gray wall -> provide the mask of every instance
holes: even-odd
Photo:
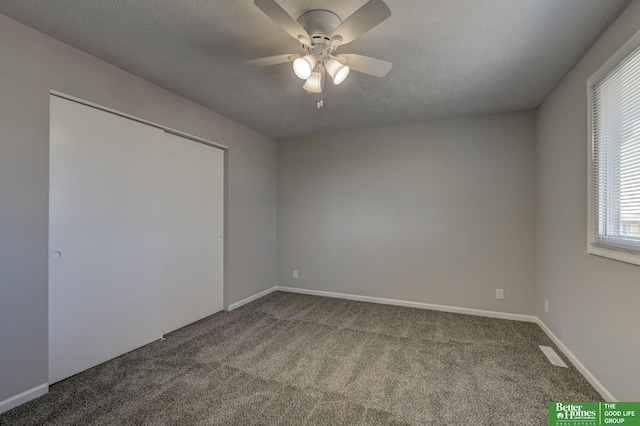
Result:
[[[0,310],[0,402],[28,389],[41,385],[47,381],[48,343],[47,263],[48,189],[48,144],[49,124],[48,91],[20,85],[6,77],[0,76]]]
[[[538,148],[537,157],[537,314],[618,400],[640,401],[640,370],[637,365],[640,351],[640,267],[587,254],[587,96],[586,81],[598,68],[640,29],[640,1],[636,0],[626,9],[539,108],[537,115]],[[549,314],[544,311],[544,298],[550,301]]]
[[[327,291],[522,314],[535,314],[534,262],[535,216],[535,113],[528,111],[396,126],[278,141],[278,281],[280,285]],[[505,301],[495,300],[495,288],[505,288]],[[299,280],[292,279],[292,270],[299,270]]]
[[[42,375],[42,350],[46,351],[46,334],[30,332],[32,327],[42,330],[46,325],[46,256],[47,228],[41,224],[47,213],[47,197],[41,193],[48,186],[47,161],[43,154],[48,152],[48,135],[37,131],[48,125],[48,90],[53,89],[165,125],[228,146],[227,171],[227,278],[226,299],[229,304],[274,286],[276,274],[276,142],[271,139],[146,81],[0,15],[0,74],[33,88],[43,105],[38,106],[39,121],[34,123],[28,146],[18,149],[12,145],[17,142],[8,138],[3,122],[1,143],[2,173],[0,184],[0,204],[2,208],[0,249],[1,253],[23,251],[30,270],[20,269],[24,261],[2,275],[0,300],[10,297],[29,299],[29,305],[15,313],[9,321],[2,320],[2,348],[16,344],[16,335],[20,336],[22,346],[38,348],[38,353],[24,352],[22,356],[33,360],[26,369],[10,360],[0,359],[3,369],[30,377],[30,370],[38,372],[39,384],[47,381],[46,374]],[[14,195],[25,191],[29,191],[20,207],[25,217],[19,228],[15,228],[10,215],[5,212]],[[3,374],[0,378],[0,399],[27,390],[21,385],[9,385]],[[34,107],[32,97],[23,101],[30,104],[25,113],[30,114]],[[25,228],[28,220],[34,220],[36,226]],[[6,92],[0,92],[4,103],[8,98]],[[4,170],[4,164],[11,164],[12,168]],[[26,176],[28,181],[19,180],[18,176]]]

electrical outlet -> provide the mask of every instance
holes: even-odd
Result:
[[[505,299],[504,298],[504,289],[496,289],[496,299],[501,300]]]
[[[545,312],[548,312],[549,310],[549,302],[546,298],[544,301],[544,308]]]
[[[293,279],[298,279],[298,272],[297,270],[293,270]]]

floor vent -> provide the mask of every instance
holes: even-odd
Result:
[[[548,346],[540,345],[539,346],[539,347],[551,363],[556,366],[568,368],[566,364],[554,350],[554,349]]]

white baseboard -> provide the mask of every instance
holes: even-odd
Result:
[[[423,309],[442,311],[456,313],[479,316],[521,321],[530,322],[537,322],[537,317],[528,315],[491,311],[432,304],[374,297],[323,291],[288,287],[277,286],[273,288],[278,291],[320,296],[358,301]]]
[[[47,393],[49,386],[47,382],[43,384],[38,386],[21,393],[5,400],[0,402],[0,414],[5,412],[11,409]]]
[[[537,317],[537,323],[549,337],[567,357],[576,368],[600,394],[607,402],[617,402],[618,400],[604,386],[581,362],[558,337],[554,334],[544,322]]]
[[[227,311],[232,311],[253,301],[263,297],[277,290],[275,286],[268,289],[253,295],[242,300],[234,303],[228,306]]]

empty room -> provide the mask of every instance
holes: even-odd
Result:
[[[82,1],[0,0],[0,425],[640,425],[640,0],[196,0]]]

